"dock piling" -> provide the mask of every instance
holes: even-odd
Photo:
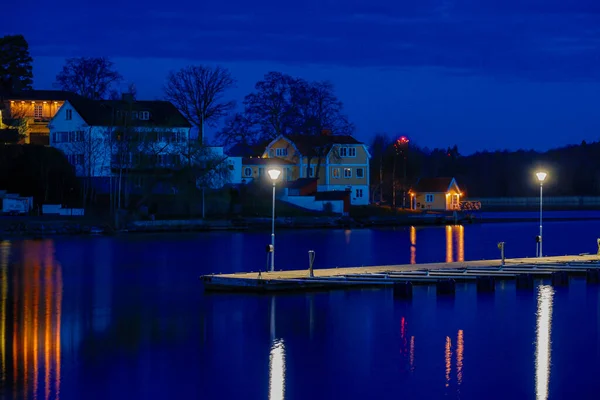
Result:
[[[523,273],[525,274],[518,274],[516,278],[516,288],[519,289],[532,289],[534,285],[533,284],[533,275],[528,273]]]
[[[499,242],[498,245],[499,250],[500,248],[501,258],[501,263],[500,270],[505,264],[505,242]]]
[[[411,299],[413,295],[413,286],[412,282],[408,281],[403,281],[405,282],[395,282],[393,286],[393,296],[394,298],[405,299]]]
[[[567,286],[569,280],[568,275],[566,271],[558,271],[552,273],[552,285],[555,286]]]
[[[309,261],[309,277],[313,278],[314,276],[313,270],[313,266],[315,258],[315,252],[314,250],[310,250],[308,251]]]
[[[438,279],[436,285],[436,291],[437,295],[454,295],[455,293],[455,280],[450,278],[451,279]]]

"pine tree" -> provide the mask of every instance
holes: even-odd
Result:
[[[23,90],[32,89],[33,80],[32,63],[32,57],[30,56],[28,44],[23,35],[8,35],[0,38],[0,92],[7,94],[14,93]]]

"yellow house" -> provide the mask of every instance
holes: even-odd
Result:
[[[449,177],[440,177],[438,178],[420,178],[415,185],[409,192],[411,199],[411,209],[416,210],[459,210],[462,194],[455,178]]]
[[[317,188],[318,192],[331,191],[351,191],[350,201],[352,205],[365,205],[369,203],[369,163],[370,155],[365,144],[348,135],[323,135],[319,136],[297,135],[285,136],[281,135],[269,143],[260,158],[274,160],[285,165],[284,174],[292,180],[303,178],[317,178]]]
[[[9,120],[19,120],[23,121],[23,127],[25,136],[24,143],[49,145],[49,132],[48,123],[52,117],[56,114],[65,101],[78,96],[74,93],[55,90],[27,90],[12,94],[4,97],[4,109],[2,113],[3,119],[5,123]]]

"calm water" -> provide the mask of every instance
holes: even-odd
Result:
[[[531,399],[598,399],[600,367],[600,293],[597,286],[587,285],[584,280],[572,280],[570,286],[554,288],[542,282],[532,291],[517,291],[512,283],[500,284],[494,294],[478,295],[473,285],[459,285],[455,298],[436,298],[433,288],[417,287],[413,301],[395,301],[388,289],[273,296],[203,294],[198,274],[263,269],[267,260],[263,248],[269,240],[269,232],[69,238],[40,241],[2,241],[0,247],[0,354],[3,398],[63,399],[201,398],[206,399],[369,399],[392,398]],[[535,256],[536,223],[377,230],[280,232],[277,237],[277,268],[306,268],[309,248],[317,251],[316,267],[498,258],[497,241],[506,241],[507,257]],[[600,222],[545,223],[545,253],[550,255],[596,252],[596,238],[600,236]]]

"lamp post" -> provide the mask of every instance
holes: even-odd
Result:
[[[546,172],[541,171],[536,173],[536,176],[540,184],[540,215],[539,238],[539,246],[538,257],[542,257],[542,218],[543,190],[543,183],[547,176]]]
[[[272,222],[271,245],[271,261],[270,270],[274,272],[274,261],[275,249],[274,245],[275,237],[275,196],[276,182],[279,177],[281,173],[281,170],[274,168],[270,168],[267,172],[272,181],[273,185],[272,206]]]

